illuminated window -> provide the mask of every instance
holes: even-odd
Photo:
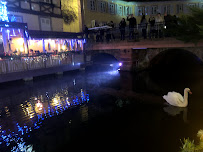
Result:
[[[194,7],[192,8],[196,7],[196,3],[189,3],[188,6],[190,7]]]
[[[106,2],[101,1],[99,4],[99,8],[100,12],[106,12]]]
[[[138,16],[141,16],[145,14],[145,7],[143,6],[139,6],[138,9]]]
[[[125,6],[124,9],[124,13],[126,16],[130,14],[132,14],[132,8],[128,6]]]
[[[123,13],[122,14],[123,6],[121,5],[117,5],[117,14],[122,15]]]
[[[171,9],[171,6],[169,5],[164,5],[163,10],[164,8],[164,13],[171,14],[171,10],[170,12]]]
[[[111,14],[115,14],[115,4],[111,3],[109,5],[109,13]]]
[[[183,12],[183,4],[177,4],[177,14],[178,14]]]
[[[91,0],[89,1],[90,9],[90,10],[95,11],[96,9],[96,1],[95,0]]]
[[[151,13],[152,15],[156,15],[158,12],[157,13],[158,7],[159,6],[151,6]]]
[[[201,3],[200,2],[199,7],[203,9],[203,3]]]

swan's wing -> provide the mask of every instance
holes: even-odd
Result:
[[[184,102],[184,98],[183,97],[180,93],[176,93],[177,98],[183,103]]]
[[[170,93],[170,95],[174,97],[174,99],[175,97],[178,103],[183,103],[184,100],[182,95],[179,93],[173,91],[173,92]]]
[[[164,95],[163,98],[171,105],[176,106],[176,104],[172,98],[170,98],[172,97],[168,95]]]
[[[177,106],[183,103],[183,99],[182,95],[176,92],[168,92],[168,94],[162,97],[168,102],[168,103],[174,106]]]

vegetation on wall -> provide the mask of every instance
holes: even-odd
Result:
[[[171,23],[170,28],[165,31],[166,33],[170,33],[171,35],[176,37],[179,40],[181,40],[187,43],[188,42],[192,42],[196,44],[202,39],[203,39],[203,9],[197,8],[189,8],[191,13],[188,15],[184,15],[179,18],[177,18],[177,22],[175,23],[176,22]]]
[[[69,25],[70,24],[76,21],[77,20],[77,16],[76,11],[73,7],[69,6],[68,6],[64,4],[63,8],[65,9],[62,10],[62,14],[64,22],[64,23]]]

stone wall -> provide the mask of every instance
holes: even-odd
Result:
[[[141,69],[144,69],[148,67],[149,67],[150,61],[155,57],[161,52],[171,49],[176,49],[174,48],[141,48],[139,49],[115,49],[93,50],[87,50],[86,57],[86,61],[91,62],[93,57],[97,54],[100,53],[105,53],[110,54],[115,57],[118,61],[123,63],[123,65],[120,70],[129,71]],[[191,52],[192,53],[195,55],[203,62],[203,47],[185,47],[179,48],[181,47],[177,48],[180,49]]]

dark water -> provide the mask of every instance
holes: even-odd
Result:
[[[112,151],[122,150],[125,151],[138,151],[175,152],[180,150],[181,142],[179,140],[188,137],[198,142],[196,135],[199,129],[203,129],[203,123],[202,119],[203,113],[202,90],[203,86],[202,69],[200,67],[197,73],[189,73],[187,78],[184,74],[181,78],[175,79],[170,79],[170,74],[164,74],[147,71],[137,74],[133,74],[126,72],[111,71],[107,72],[79,72],[67,73],[62,76],[53,76],[37,78],[32,82],[25,83],[20,81],[2,84],[0,86],[0,130],[1,134],[0,141],[0,151],[26,151],[26,149],[37,152],[82,151],[101,151],[99,150]],[[162,98],[163,95],[170,91],[176,91],[182,94],[185,87],[189,87],[193,93],[189,98],[189,104],[187,108],[178,108],[167,106]]]

